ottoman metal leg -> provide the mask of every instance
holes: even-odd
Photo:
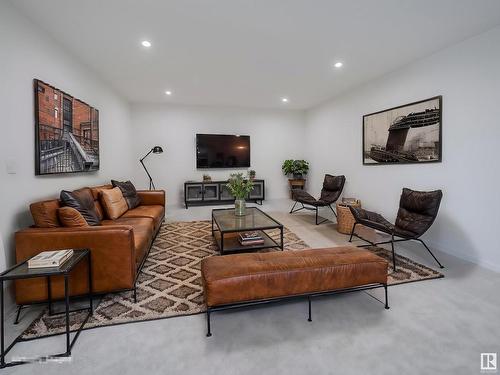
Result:
[[[385,300],[385,309],[389,309],[388,300],[388,288],[387,284],[384,284]]]
[[[312,316],[311,316],[312,311],[311,306],[311,296],[308,296],[308,321],[311,322],[312,320]]]
[[[210,311],[207,307],[206,315],[207,325],[207,332],[206,336],[209,337],[213,336],[212,335],[211,331],[210,318]]]

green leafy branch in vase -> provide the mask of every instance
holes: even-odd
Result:
[[[243,173],[235,173],[230,175],[230,177],[226,185],[229,190],[233,196],[237,199],[245,199],[249,195],[253,188],[254,184],[252,180],[244,177]]]

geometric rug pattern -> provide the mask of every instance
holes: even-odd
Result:
[[[174,316],[189,315],[206,311],[202,286],[200,266],[202,259],[220,254],[212,236],[210,221],[195,221],[193,222],[176,222],[164,223],[154,242],[137,282],[137,303],[134,303],[132,292],[110,293],[101,298],[94,310],[94,314],[85,325],[84,329],[134,322],[166,318]],[[402,256],[397,256],[398,271],[389,275],[389,284],[395,284],[444,277],[440,273]],[[49,316],[45,310],[20,336],[24,339],[29,339],[63,333],[65,329],[65,315]],[[292,251],[308,248],[307,244],[285,227],[284,232],[284,251]],[[86,316],[85,312],[70,313],[70,325],[72,330],[76,330]],[[392,266],[391,254],[388,250],[370,246],[369,250],[390,261]],[[279,242],[279,230],[265,231]]]

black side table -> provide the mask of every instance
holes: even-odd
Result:
[[[5,356],[14,346],[17,343],[24,340],[19,337],[14,340],[7,348],[5,348],[4,327],[4,282],[9,280],[24,279],[40,277],[47,277],[49,313],[52,311],[51,280],[51,276],[64,276],[64,288],[65,312],[59,314],[65,314],[66,332],[66,352],[49,356],[50,357],[65,357],[71,355],[71,350],[85,324],[93,313],[92,290],[92,286],[91,253],[89,249],[79,249],[74,251],[72,256],[64,263],[60,267],[42,268],[28,268],[28,259],[18,264],[0,274],[0,321],[1,325],[0,332],[0,368],[27,363],[27,361],[5,362]],[[84,321],[78,329],[74,338],[70,341],[69,302],[69,274],[84,258],[87,258],[88,266],[88,277],[89,293],[88,291],[89,304],[88,313]]]

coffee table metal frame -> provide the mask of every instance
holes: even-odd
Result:
[[[255,251],[268,248],[280,248],[283,252],[284,248],[284,226],[279,222],[258,208],[256,207],[247,207],[247,211],[252,210],[258,211],[259,214],[263,215],[275,223],[275,225],[263,226],[258,226],[258,225],[246,228],[237,228],[223,229],[217,219],[216,215],[214,213],[222,211],[234,211],[234,208],[224,209],[212,209],[212,234],[220,250],[221,256],[225,253],[244,252]],[[258,231],[262,236],[265,242],[260,245],[244,246],[239,244],[235,247],[233,239],[233,246],[227,247],[227,235],[233,233],[245,232],[247,231]],[[276,241],[268,235],[265,230],[280,229],[280,242]],[[237,218],[235,214],[235,219]]]

